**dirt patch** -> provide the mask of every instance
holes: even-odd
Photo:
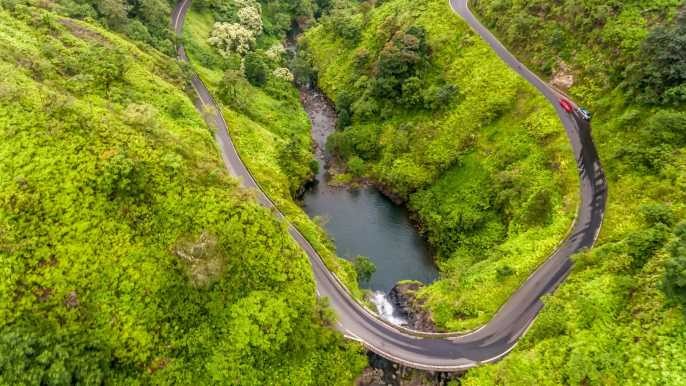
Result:
[[[79,301],[78,296],[76,291],[71,291],[66,297],[64,303],[66,307],[70,308],[74,308],[78,306],[79,305]]]
[[[551,80],[551,84],[556,87],[564,91],[568,90],[574,85],[575,79],[574,75],[570,66],[563,61],[560,60],[557,64]]]
[[[75,21],[70,19],[59,19],[60,23],[64,26],[75,36],[81,39],[97,43],[106,47],[112,47],[110,41],[98,32],[91,30],[79,24]]]
[[[217,245],[217,237],[204,231],[197,239],[187,237],[179,241],[173,251],[175,255],[182,259],[188,268],[188,273],[193,284],[198,287],[206,286],[220,276],[224,266],[224,258]]]

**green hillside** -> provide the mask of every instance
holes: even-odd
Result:
[[[263,189],[358,298],[362,298],[354,266],[336,256],[333,241],[296,203],[300,192],[316,171],[309,125],[296,86],[314,81],[336,104],[340,126],[328,144],[338,164],[335,180],[343,185],[370,183],[409,207],[436,254],[441,278],[418,293],[439,329],[467,331],[485,323],[569,232],[579,201],[576,165],[564,130],[549,103],[506,65],[451,10],[446,0],[279,0],[195,0],[181,38],[191,65],[173,60],[176,37],[168,25],[171,2],[156,0],[0,0],[0,385],[146,384],[215,385],[350,385],[368,363],[363,349],[334,330],[335,317],[325,302],[318,301],[309,261],[280,221],[227,173],[210,128],[193,104],[190,69],[198,73],[220,105],[240,155]],[[458,383],[466,385],[686,385],[686,3],[682,0],[472,0],[471,8],[522,61],[593,111],[593,135],[609,181],[609,202],[597,247],[574,257],[574,271],[557,291],[545,299],[546,306],[516,348],[498,363],[471,369]],[[291,32],[305,31],[296,42]]]
[[[509,2],[481,0],[473,4],[484,20],[515,53],[548,78],[563,72],[574,77],[574,85],[567,91],[595,113],[593,123],[594,137],[608,177],[609,199],[604,225],[597,248],[576,258],[575,270],[564,285],[552,296],[531,330],[515,351],[497,365],[474,370],[468,375],[466,384],[611,384],[678,385],[686,383],[686,358],[683,348],[686,343],[686,323],[683,304],[686,299],[686,223],[686,100],[684,91],[686,76],[686,22],[681,1],[559,1]]]
[[[297,203],[297,196],[306,182],[313,178],[318,166],[314,159],[310,123],[300,102],[298,89],[292,85],[292,79],[283,79],[273,73],[278,69],[288,72],[288,56],[282,43],[291,27],[291,19],[312,17],[312,8],[295,8],[287,1],[258,6],[256,2],[246,2],[260,8],[262,29],[247,53],[241,55],[213,47],[208,40],[215,28],[215,23],[226,20],[235,21],[239,2],[231,3],[196,2],[187,16],[183,36],[185,47],[193,68],[199,75],[220,104],[231,135],[243,160],[262,188],[283,212],[308,239],[324,259],[328,267],[340,277],[358,298],[362,298],[362,292],[358,287],[356,274],[351,264],[335,255],[335,246],[321,226],[307,215]]]
[[[390,0],[372,8],[352,2],[330,9],[317,26],[307,31],[300,45],[308,52],[320,86],[338,106],[341,127],[328,143],[346,165],[349,175],[370,179],[391,195],[407,202],[436,252],[442,278],[421,292],[439,327],[452,330],[475,328],[485,323],[565,236],[576,212],[578,188],[574,159],[563,128],[549,103],[498,58],[450,9],[445,0],[422,1]]]
[[[0,13],[0,169],[0,385],[125,384],[349,384],[366,361],[359,350],[326,325],[332,323],[329,311],[316,301],[313,281],[307,259],[272,213],[264,209],[226,173],[211,132],[183,90],[188,89],[183,72],[173,60],[152,49],[137,45],[96,25],[65,18],[52,3],[1,2]]]

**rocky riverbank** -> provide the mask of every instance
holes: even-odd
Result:
[[[397,315],[406,321],[406,327],[414,330],[428,332],[436,332],[436,327],[429,312],[425,309],[422,300],[417,297],[417,292],[425,285],[416,281],[404,281],[395,285],[388,295],[388,299],[395,309]]]
[[[431,372],[405,367],[389,361],[373,353],[368,352],[370,367],[366,368],[362,375],[355,382],[355,386],[441,386],[456,385],[458,378],[463,374],[457,373]]]
[[[431,372],[409,368],[387,360],[371,352],[368,352],[369,361],[370,365],[356,381],[356,386],[442,386],[452,384],[451,381],[457,381],[461,374],[455,373]],[[394,308],[394,315],[404,321],[403,325],[414,330],[429,332],[436,332],[436,327],[430,313],[423,307],[423,302],[417,295],[418,291],[425,285],[421,282],[415,281],[404,281],[396,284],[389,293],[387,299]]]

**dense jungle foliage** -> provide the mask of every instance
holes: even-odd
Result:
[[[335,246],[325,231],[300,208],[295,199],[305,183],[313,177],[319,166],[313,155],[309,120],[300,103],[298,89],[293,86],[294,75],[288,67],[292,59],[283,43],[294,24],[305,26],[312,22],[317,8],[308,2],[286,1],[260,3],[256,1],[196,2],[187,17],[184,32],[184,44],[193,68],[200,76],[221,105],[232,137],[243,160],[260,185],[281,210],[308,239],[324,259],[328,267],[338,275],[358,298],[362,298],[362,293],[358,286],[356,270],[351,263],[335,256]],[[236,14],[259,14],[259,20],[237,18]]]
[[[165,53],[174,54],[174,43],[173,32],[169,27],[170,23],[169,18],[171,9],[176,3],[172,0],[57,0],[42,2],[41,6],[56,13],[75,19],[79,19],[97,23],[113,31],[119,32],[136,41],[145,43]],[[2,0],[6,8],[11,8],[24,4],[25,0]]]
[[[348,384],[366,363],[365,357],[331,328],[330,310],[316,301],[314,285],[307,259],[277,220],[227,174],[211,133],[185,93],[186,79],[178,64],[156,50],[139,48],[127,40],[100,27],[53,13],[51,3],[2,2],[0,13],[0,191],[0,385],[139,384],[255,384]]]
[[[442,0],[417,1],[389,0],[372,7],[372,3],[340,2],[321,17],[319,25],[308,30],[300,43],[310,64],[310,74],[335,103],[340,116],[339,129],[329,140],[329,146],[345,163],[349,174],[371,179],[392,195],[407,202],[437,253],[442,278],[421,292],[439,327],[452,330],[470,329],[485,323],[565,236],[576,212],[578,188],[574,159],[564,130],[550,104],[498,58]]]
[[[679,385],[686,383],[686,323],[684,309],[686,298],[686,96],[686,20],[683,1],[513,1],[478,0],[472,5],[491,29],[524,60],[546,78],[563,73],[574,76],[574,85],[567,91],[580,103],[588,105],[595,114],[593,124],[594,138],[608,177],[609,199],[604,225],[597,248],[575,258],[575,270],[564,285],[551,297],[530,332],[512,353],[499,364],[474,370],[467,377],[466,384],[612,384]]]
[[[308,262],[281,224],[226,173],[211,133],[190,101],[184,68],[170,59],[175,41],[168,24],[172,3],[160,0],[0,0],[0,291],[0,384],[349,384],[367,362],[358,348],[333,331],[331,310],[317,300]],[[352,264],[336,258],[331,240],[293,201],[316,170],[307,119],[293,84],[317,83],[337,105],[340,127],[329,144],[347,170],[338,180],[369,179],[412,209],[438,255],[442,278],[421,292],[439,328],[468,330],[485,322],[565,235],[577,209],[576,167],[563,129],[549,104],[511,70],[451,11],[445,0],[315,1],[197,0],[189,14],[183,39],[192,64],[221,104],[239,152],[266,192],[317,248],[331,268],[360,296],[357,284],[374,270],[363,257]],[[545,78],[572,74],[575,83],[567,92],[594,112],[594,136],[611,186],[607,213],[598,247],[575,257],[575,272],[551,298],[529,333],[502,362],[469,371],[463,384],[635,384],[678,385],[686,383],[686,111],[686,17],[682,0],[599,1],[474,0],[471,6],[514,52]],[[290,31],[309,27],[295,56],[283,44]]]

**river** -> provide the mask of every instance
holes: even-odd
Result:
[[[332,106],[320,91],[304,88],[300,91],[302,103],[312,123],[312,134],[315,144],[315,154],[320,166],[316,179],[319,181],[306,191],[303,197],[304,209],[311,217],[319,216],[325,219],[324,226],[334,240],[338,255],[348,259],[361,255],[369,257],[376,266],[376,271],[368,283],[361,283],[362,287],[387,294],[398,281],[409,279],[430,283],[437,278],[437,270],[427,243],[418,233],[410,220],[408,211],[404,207],[395,204],[373,187],[369,186],[354,189],[329,186],[328,182],[330,177],[325,167],[329,158],[325,148],[327,138],[335,129],[336,115]]]

